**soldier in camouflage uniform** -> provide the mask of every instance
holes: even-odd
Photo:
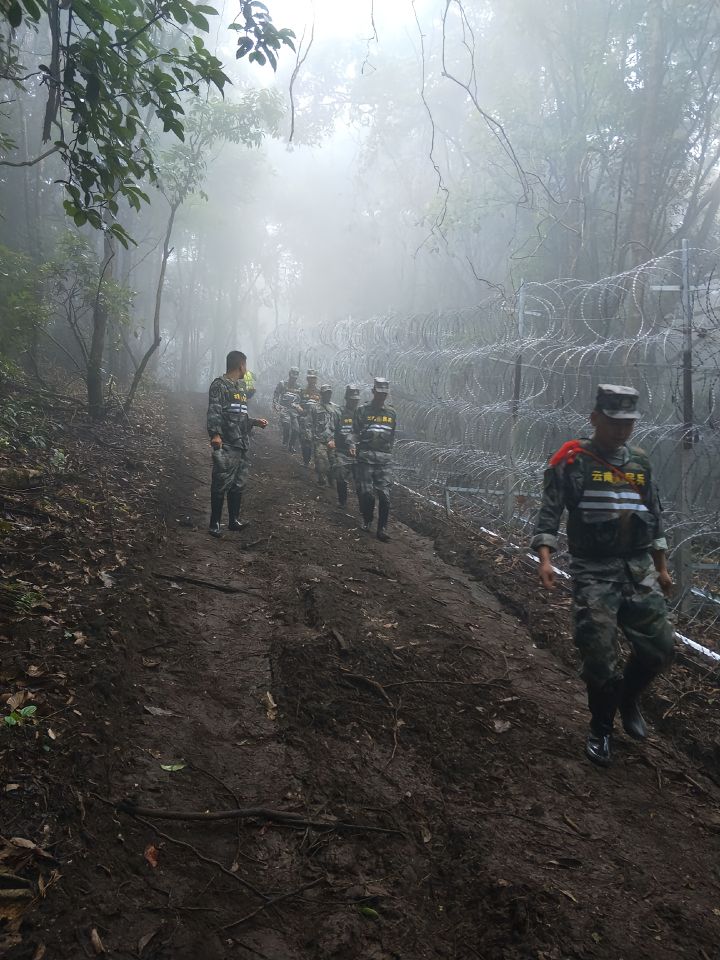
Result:
[[[340,412],[340,408],[331,401],[332,393],[332,388],[329,384],[325,384],[320,387],[320,402],[311,409],[311,419],[314,453],[314,460],[318,486],[328,486],[333,476],[333,469],[335,462],[335,450],[328,447],[333,437],[333,430],[334,424]]]
[[[338,410],[333,423],[333,435],[328,444],[329,449],[333,450],[335,455],[334,473],[339,505],[344,508],[347,503],[348,484],[355,487],[355,458],[350,456],[348,442],[352,435],[354,415],[359,403],[360,389],[353,385],[347,385],[345,393],[345,404],[343,408]]]
[[[297,381],[300,370],[296,367],[290,367],[287,381],[280,381],[275,389],[273,397],[273,406],[279,410],[282,435],[282,445],[292,453],[295,451],[299,435],[298,418],[295,406],[298,402],[301,389]]]
[[[558,544],[557,535],[563,510],[568,510],[567,532],[574,592],[575,642],[582,658],[581,677],[586,681],[591,721],[585,752],[592,761],[606,767],[611,761],[613,720],[618,707],[626,734],[642,740],[648,732],[637,702],[640,694],[658,673],[671,663],[675,644],[664,597],[673,586],[666,564],[667,544],[662,530],[661,507],[648,456],[640,448],[627,445],[637,417],[638,393],[632,387],[600,384],[592,417],[593,439],[569,441],[551,459],[544,478],[544,492],[532,544],[540,559],[540,579],[545,588],[554,588],[556,579],[551,557]],[[620,670],[616,631],[619,626],[632,649],[623,674]]]
[[[392,454],[396,430],[396,412],[386,402],[389,392],[388,380],[375,377],[371,401],[358,407],[353,417],[353,428],[349,443],[349,454],[356,457],[356,483],[364,530],[371,530],[376,493],[378,498],[378,515],[377,538],[383,542],[391,540],[386,530],[390,509],[390,490],[392,482]]]
[[[308,369],[306,377],[307,386],[300,391],[298,402],[294,407],[297,412],[301,447],[303,462],[306,467],[310,464],[313,453],[312,414],[313,407],[320,403],[320,394],[317,384],[317,372],[313,369]]]
[[[215,379],[210,386],[207,419],[207,429],[211,440],[213,464],[211,490],[211,515],[209,532],[216,537],[221,537],[221,520],[224,501],[227,494],[229,519],[228,530],[240,531],[246,524],[239,521],[242,495],[245,486],[248,467],[247,457],[251,430],[255,425],[263,429],[268,425],[265,419],[249,419],[247,411],[247,395],[244,377],[246,370],[246,355],[239,351],[231,351],[227,357],[225,375]]]

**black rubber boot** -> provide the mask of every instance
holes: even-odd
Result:
[[[289,442],[289,452],[294,453],[296,452],[298,436],[297,431],[293,431],[291,430]]]
[[[290,440],[290,428],[289,424],[282,424],[282,447],[288,447]]]
[[[341,507],[345,507],[347,503],[348,490],[347,483],[342,480],[336,480],[336,486],[338,498],[338,502]]]
[[[624,730],[632,738],[640,740],[647,738],[647,727],[640,710],[638,701],[640,693],[647,687],[655,675],[650,672],[632,657],[626,664],[623,680],[619,708]]]
[[[242,498],[242,493],[238,491],[230,491],[227,496],[229,517],[228,526],[228,530],[237,532],[243,529],[247,526],[247,522],[242,522],[239,520]]]
[[[606,767],[612,763],[612,733],[618,698],[617,687],[613,684],[608,684],[599,690],[588,687],[588,703],[591,715],[590,731],[586,740],[585,751],[586,755],[590,760],[598,765]]]
[[[368,532],[371,528],[373,517],[375,500],[373,494],[364,494],[359,497],[360,510],[363,520],[362,529]]]
[[[222,536],[221,525],[221,519],[224,502],[224,498],[223,494],[211,494],[211,516],[210,520],[209,533],[213,536],[218,538]]]
[[[388,500],[384,498],[379,498],[378,515],[377,539],[383,542],[389,542],[391,538],[386,531],[387,523],[389,518],[390,506]]]

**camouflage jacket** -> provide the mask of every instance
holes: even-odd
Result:
[[[311,417],[313,407],[320,404],[320,395],[319,390],[310,391],[307,387],[299,390],[297,403],[301,410],[300,416]]]
[[[380,409],[371,401],[359,406],[355,412],[353,420],[353,427],[350,443],[355,446],[357,459],[372,462],[388,462],[391,458],[394,443],[397,424],[397,417],[395,409],[386,404]]]
[[[347,407],[337,408],[337,412],[333,424],[333,437],[335,441],[335,448],[338,453],[348,455],[349,441],[352,437],[354,414],[357,407],[351,409]]]
[[[317,442],[327,442],[333,438],[333,431],[334,423],[341,409],[331,401],[325,404],[319,403],[311,407],[312,427],[313,440]]]
[[[597,450],[589,439],[580,444],[589,453],[579,453],[572,462],[561,461],[545,470],[543,496],[531,545],[535,551],[542,545],[557,551],[559,526],[564,510],[568,511],[567,531],[569,551],[573,560],[574,572],[601,576],[605,570],[609,579],[623,571],[625,562],[634,560],[639,574],[651,565],[650,550],[667,550],[662,524],[660,500],[647,455],[640,448],[624,446],[610,456]]]
[[[285,408],[290,408],[298,402],[301,389],[297,383],[291,385],[289,381],[281,381],[276,387],[274,392],[273,399],[274,402]]]
[[[207,416],[207,430],[211,438],[217,434],[221,435],[224,445],[247,449],[251,430],[255,422],[248,417],[246,385],[243,380],[233,381],[224,376],[215,379],[210,386]]]

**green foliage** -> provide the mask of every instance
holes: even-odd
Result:
[[[13,711],[3,718],[6,726],[11,727],[20,726],[28,721],[35,722],[35,715],[38,708],[32,704]]]
[[[237,103],[218,99],[205,102],[196,101],[186,119],[186,138],[182,143],[176,144],[162,154],[159,161],[159,180],[171,203],[181,203],[190,195],[198,190],[205,177],[210,152],[217,143],[232,143],[259,148],[265,135],[276,135],[284,110],[282,99],[276,91],[261,89],[247,91]]]
[[[55,322],[67,324],[80,352],[79,366],[88,361],[92,333],[93,311],[98,301],[106,307],[108,318],[112,323],[124,325],[128,324],[134,293],[109,276],[101,276],[101,261],[96,250],[86,237],[68,231],[59,239],[53,256],[44,269],[46,297],[51,319]]]
[[[27,84],[13,32],[22,25],[34,27],[47,15],[52,45],[46,62],[38,65],[42,83],[49,92],[43,127],[43,141],[51,141],[64,164],[65,211],[77,225],[109,230],[125,246],[131,239],[117,219],[120,197],[136,210],[150,199],[140,183],[158,178],[149,126],[156,117],[165,133],[172,133],[182,142],[185,138],[185,113],[188,96],[197,97],[205,85],[221,92],[229,81],[220,62],[206,47],[200,35],[209,31],[209,18],[218,14],[214,7],[187,0],[73,0],[72,5],[50,0],[0,0],[0,74],[22,88]],[[292,31],[275,28],[266,6],[254,0],[241,3],[240,48],[260,65],[268,61],[275,68],[277,51],[284,45],[292,47]],[[0,134],[0,149],[7,152],[15,148],[11,138]]]
[[[43,271],[26,255],[0,245],[0,359],[17,355],[30,341],[36,329],[45,325],[48,318],[47,307],[43,299]]]
[[[233,23],[230,28],[242,35],[238,37],[236,58],[240,59],[249,54],[248,60],[263,66],[268,61],[274,71],[277,66],[277,55],[283,45],[295,50],[295,33],[287,28],[278,30],[273,23],[267,6],[258,0],[250,0],[241,3],[241,12],[242,22]]]

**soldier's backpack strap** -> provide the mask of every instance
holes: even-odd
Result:
[[[593,460],[603,467],[605,471],[609,471],[629,486],[644,499],[644,491],[635,483],[627,478],[625,472],[618,467],[610,463],[586,445],[587,441],[579,440],[571,440],[562,445],[556,453],[550,458],[549,465],[553,467],[561,465],[565,466],[574,463],[578,455],[583,455]],[[642,451],[637,448],[628,448],[635,459],[641,458],[647,465],[648,473],[650,465]]]

